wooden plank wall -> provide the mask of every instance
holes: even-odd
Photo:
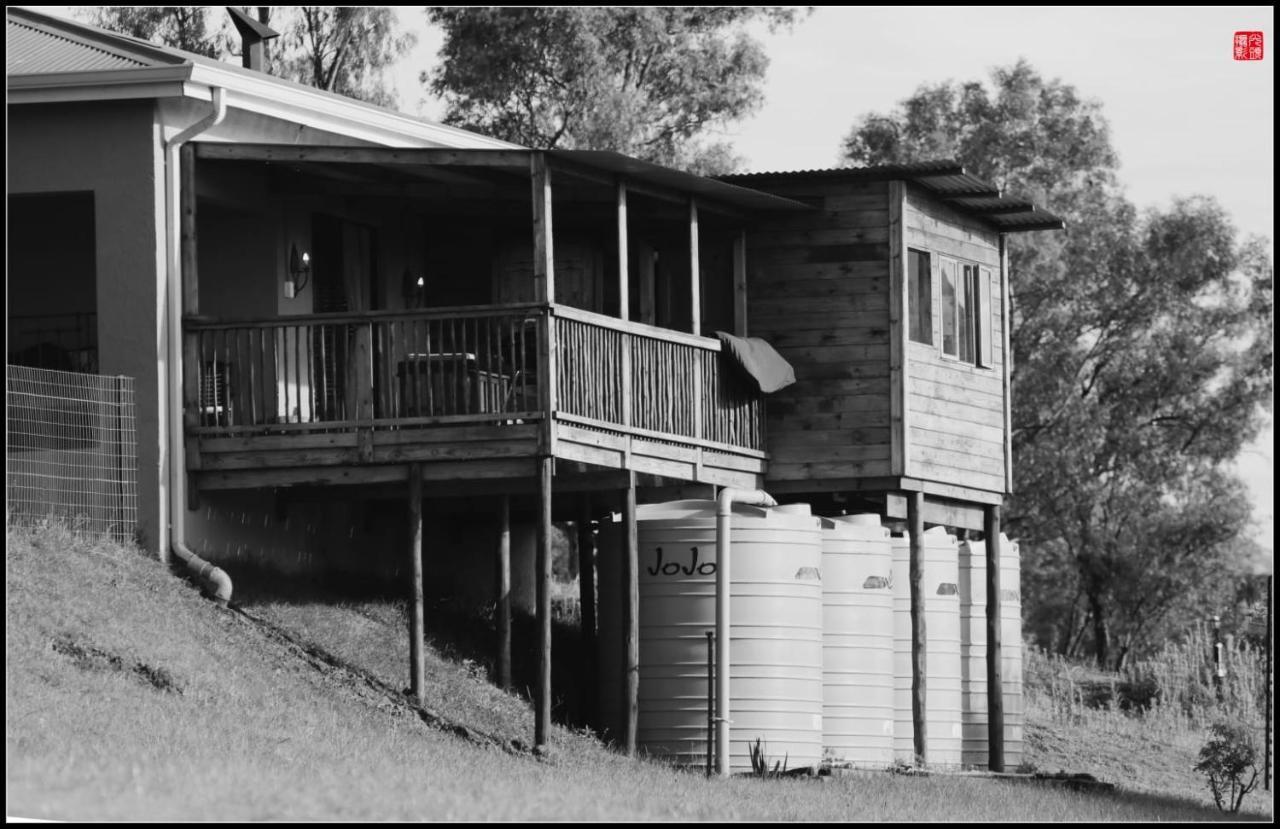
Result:
[[[805,199],[819,205],[822,211],[773,219],[747,232],[748,316],[751,336],[767,339],[795,368],[798,383],[767,398],[767,436],[770,461],[766,481],[815,481],[890,475],[889,211],[887,182],[796,181],[771,183],[765,188],[780,195]]]
[[[907,247],[929,252],[933,278],[933,346],[909,341],[907,389],[908,431],[907,476],[999,493],[1005,491],[1005,476],[1003,312],[1001,302],[1001,264],[998,235],[917,188],[908,186],[906,203]],[[939,259],[940,254],[988,268],[991,274],[992,368],[981,368],[941,356],[941,305]]]

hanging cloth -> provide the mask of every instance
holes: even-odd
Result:
[[[756,383],[762,393],[773,393],[796,382],[794,368],[765,340],[752,337],[738,337],[718,330],[716,334],[724,345],[725,351]]]

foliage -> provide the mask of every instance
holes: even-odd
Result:
[[[798,13],[787,9],[742,7],[626,7],[458,8],[430,7],[427,18],[443,28],[442,66],[435,74],[422,73],[422,81],[447,102],[445,121],[535,148],[614,150],[658,163],[706,173],[730,171],[737,163],[727,144],[703,141],[708,131],[741,118],[756,109],[762,100],[761,86],[768,63],[762,47],[743,30],[744,24],[763,19],[773,26],[793,24]]]
[[[395,95],[384,86],[383,72],[414,45],[417,35],[400,32],[394,9],[387,7],[257,7],[245,10],[281,33],[280,38],[268,42],[265,70],[270,74],[379,105],[395,106]],[[82,7],[77,15],[101,27],[216,59],[239,56],[239,37],[229,28],[227,19],[211,7]],[[215,16],[220,22],[210,26]]]
[[[771,769],[762,739],[757,737],[755,744],[748,744],[753,775],[763,778],[777,777],[786,773],[789,754],[785,755],[783,761],[774,761]]]
[[[212,58],[221,58],[221,49],[216,29],[210,32],[210,7],[114,7],[84,7],[79,10],[79,16],[96,26]]]
[[[1211,736],[1201,749],[1195,769],[1206,775],[1215,803],[1221,811],[1238,812],[1244,797],[1257,786],[1256,750],[1250,730],[1242,724],[1223,721],[1214,724],[1211,728]],[[1250,778],[1245,781],[1246,772]]]
[[[394,106],[396,97],[383,86],[382,72],[416,44],[416,34],[398,33],[395,12],[391,7],[296,7],[294,18],[284,36],[286,51],[279,62],[281,76],[322,89],[384,106]]]
[[[1250,516],[1242,483],[1227,470],[1230,462],[1261,427],[1272,391],[1272,266],[1262,239],[1239,241],[1228,216],[1210,197],[1178,198],[1167,210],[1141,213],[1123,196],[1116,174],[1118,165],[1100,105],[1022,62],[992,72],[992,90],[977,81],[923,87],[891,114],[862,116],[844,141],[844,158],[851,163],[888,163],[954,157],[968,170],[1009,192],[1032,199],[1066,218],[1067,231],[1020,234],[1010,239],[1014,496],[1007,507],[1006,526],[1034,555],[1023,558],[1030,629],[1042,644],[1069,654],[1089,644],[1102,665],[1148,650],[1188,615],[1197,616],[1231,594]]]

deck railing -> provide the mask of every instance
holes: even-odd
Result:
[[[538,409],[538,327],[547,311],[535,305],[509,305],[415,311],[309,315],[244,321],[188,320],[185,362],[187,426],[206,433],[238,433],[296,428],[419,424],[533,417]]]
[[[246,434],[480,421],[508,422],[541,417],[550,394],[545,385],[546,346],[553,332],[557,354],[554,411],[572,418],[649,437],[764,451],[760,396],[724,362],[719,341],[564,307],[523,304],[354,314],[318,314],[236,321],[188,319],[185,325],[185,403],[188,429],[195,434]]]
[[[760,397],[727,361],[719,341],[557,305],[555,314],[558,361],[557,411],[653,436],[666,435],[760,451],[764,451],[763,414]]]

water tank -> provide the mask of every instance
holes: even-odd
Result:
[[[734,504],[732,522],[730,673],[731,713],[731,772],[751,772],[750,747],[759,739],[769,761],[786,761],[788,768],[819,765],[822,758],[822,634],[821,529],[807,505],[760,508]],[[637,510],[640,614],[639,628],[640,665],[637,740],[641,750],[682,765],[705,766],[707,727],[707,632],[715,630],[716,502],[694,500],[640,506]],[[620,558],[617,530],[602,539],[602,557]],[[602,677],[603,687],[622,686],[619,673]],[[602,665],[619,665],[618,660],[602,658],[612,643],[601,639]],[[621,622],[609,621],[611,639]],[[620,713],[617,702],[608,705]]]
[[[988,724],[987,713],[985,541],[967,541],[960,546],[960,563],[963,763],[983,767],[988,765]],[[1022,656],[1019,546],[1001,533],[1001,660],[1004,718],[1004,754],[1006,770],[1013,770],[1023,762],[1023,736],[1024,714],[1022,694]]]
[[[958,765],[961,761],[961,693],[960,614],[958,590],[958,551],[955,539],[940,526],[924,531],[923,575],[921,588],[926,629],[926,723],[927,727],[926,764],[931,765]],[[912,681],[909,564],[910,548],[908,537],[892,538],[894,614],[894,678],[895,722],[894,755],[896,760],[911,762],[914,754],[911,690]]]
[[[894,760],[894,611],[891,575],[892,557],[889,534],[876,513],[822,519],[823,635],[823,746],[831,759],[859,766],[889,766]]]

